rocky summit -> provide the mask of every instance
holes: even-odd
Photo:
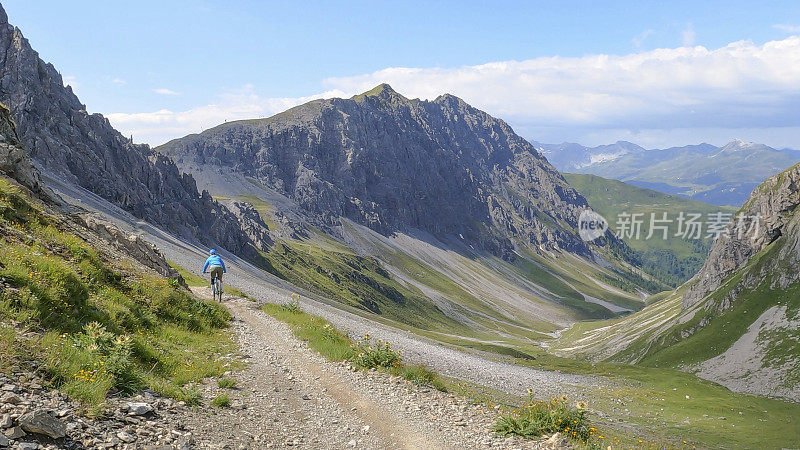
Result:
[[[578,214],[589,205],[526,140],[520,137],[505,123],[451,95],[443,95],[432,101],[405,98],[385,83],[367,92],[348,99],[330,99],[313,101],[266,119],[230,122],[195,135],[171,141],[155,150],[172,157],[184,170],[197,165],[224,167],[254,179],[294,200],[304,211],[326,224],[333,224],[343,216],[385,234],[410,228],[425,230],[437,236],[459,236],[467,242],[508,258],[515,243],[583,254],[591,252],[576,234]]]
[[[69,86],[65,86],[61,76],[52,65],[42,61],[19,29],[9,24],[7,15],[0,5],[0,102],[7,106],[16,125],[19,139],[46,174],[80,186],[121,207],[134,215],[182,236],[191,237],[207,244],[218,244],[235,253],[246,255],[251,253],[253,244],[239,226],[236,217],[206,194],[200,194],[192,177],[180,173],[174,163],[167,158],[154,152],[146,145],[136,145],[116,131],[102,115],[88,113]]]

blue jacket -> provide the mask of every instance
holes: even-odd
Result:
[[[224,263],[222,259],[219,255],[211,255],[206,261],[203,269],[203,273],[206,273],[207,269],[211,266],[221,266],[224,274],[226,272],[226,268]]]

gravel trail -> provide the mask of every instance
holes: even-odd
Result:
[[[221,389],[210,379],[203,388],[206,402],[223,392],[232,398],[231,408],[203,408],[190,411],[180,418],[184,428],[194,436],[194,444],[201,448],[286,448],[451,449],[488,448],[532,448],[538,443],[516,439],[505,439],[495,436],[491,429],[497,412],[484,406],[469,404],[465,399],[424,387],[414,386],[397,377],[373,371],[367,372],[350,370],[347,364],[327,361],[295,338],[287,325],[258,310],[254,303],[240,298],[227,298],[224,303],[234,316],[233,328],[247,363],[246,370],[229,374],[238,381],[236,389]],[[207,288],[192,289],[202,297],[210,298]]]

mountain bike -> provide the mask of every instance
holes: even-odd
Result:
[[[222,281],[216,276],[212,276],[212,299],[217,300],[221,303],[222,301]]]

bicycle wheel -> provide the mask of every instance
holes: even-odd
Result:
[[[220,281],[218,277],[216,280],[215,278],[215,286],[218,298],[218,300],[221,304],[222,300],[222,289]]]

